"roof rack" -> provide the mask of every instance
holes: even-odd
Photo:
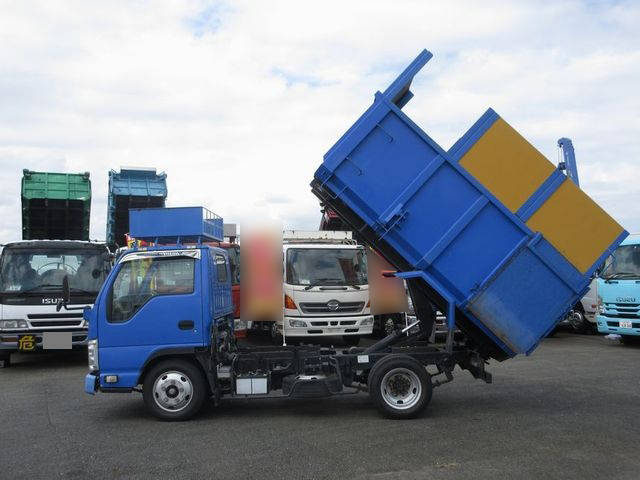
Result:
[[[208,241],[223,241],[223,218],[203,207],[175,207],[167,208],[130,209],[130,235],[136,239],[151,242],[158,245],[163,244],[201,243]]]

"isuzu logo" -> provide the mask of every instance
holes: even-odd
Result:
[[[63,301],[63,299],[61,298],[42,298],[42,304],[50,305],[54,305],[58,303],[59,301]]]
[[[621,303],[632,303],[636,302],[636,298],[634,297],[617,297],[616,300],[616,302]]]
[[[339,301],[335,300],[331,300],[327,302],[327,308],[331,311],[337,311],[340,305]]]

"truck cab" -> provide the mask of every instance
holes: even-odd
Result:
[[[0,258],[0,360],[4,361],[7,367],[10,363],[10,355],[18,351],[27,352],[42,349],[67,349],[85,344],[87,339],[87,325],[80,312],[67,311],[61,312],[56,311],[56,304],[62,296],[63,279],[67,277],[70,287],[70,305],[92,305],[111,266],[111,255],[105,244],[80,241],[50,240],[17,241],[5,245]]]
[[[140,383],[145,369],[156,361],[168,356],[189,353],[193,354],[209,345],[212,323],[224,321],[233,324],[233,306],[231,300],[231,276],[227,251],[221,248],[202,245],[181,248],[177,246],[136,249],[124,253],[107,279],[94,307],[85,314],[89,321],[89,352],[91,377],[96,387],[104,391],[132,390]]]
[[[370,335],[373,330],[373,317],[370,312],[369,289],[367,274],[367,265],[364,247],[352,240],[351,232],[341,231],[321,231],[317,232],[285,231],[283,236],[284,302],[284,314],[283,321],[286,337],[342,336],[345,343],[356,346],[363,335]]]
[[[617,249],[607,259],[597,282],[597,328],[600,333],[621,335],[623,343],[640,343],[640,233],[628,236]]]

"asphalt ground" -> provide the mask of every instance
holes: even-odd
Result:
[[[140,394],[99,394],[93,397],[83,393],[83,378],[86,372],[86,353],[15,355],[13,367],[0,370],[0,479],[84,478],[339,479],[510,479],[514,478],[557,479],[640,479],[640,348],[608,341],[601,337],[561,333],[544,341],[533,355],[490,365],[495,380],[491,386],[475,380],[468,374],[457,370],[454,382],[435,389],[433,399],[422,418],[397,422],[381,418],[364,393],[319,400],[227,400],[218,408],[208,405],[198,417],[185,423],[163,423],[146,414]]]

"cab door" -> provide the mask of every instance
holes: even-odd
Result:
[[[181,251],[159,251],[135,252],[124,257],[118,266],[108,291],[101,299],[99,332],[99,355],[102,385],[104,375],[118,375],[118,382],[105,387],[128,387],[137,385],[139,372],[143,365],[160,351],[187,352],[204,345],[204,338],[201,281],[202,274],[200,249]]]

